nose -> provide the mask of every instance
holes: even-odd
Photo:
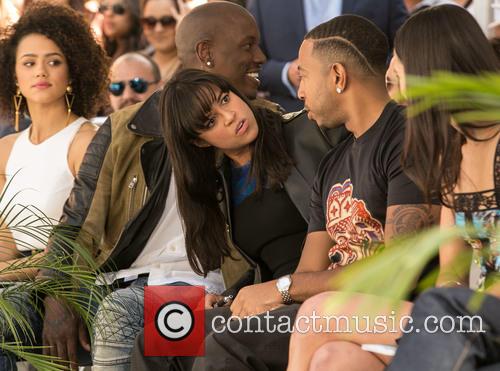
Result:
[[[161,32],[163,30],[163,26],[161,22],[158,21],[155,25],[154,30],[154,31],[159,32]]]
[[[305,91],[304,93],[302,78],[299,82],[299,86],[297,92],[297,96],[300,100],[305,101]]]
[[[259,64],[263,64],[265,63],[267,59],[265,55],[261,49],[259,45],[257,45],[255,49],[254,58],[254,62]]]
[[[114,13],[113,14],[112,7],[113,6],[108,6],[104,12],[101,14],[107,18],[112,17]]]
[[[221,111],[221,116],[223,117],[225,126],[230,126],[235,120],[236,113],[232,110],[224,109],[222,110]]]
[[[47,77],[47,72],[44,64],[42,63],[38,63],[38,67],[36,71],[36,77]]]
[[[121,98],[125,101],[126,100],[134,100],[139,101],[141,100],[139,94],[134,91],[133,90],[128,84],[126,84]]]

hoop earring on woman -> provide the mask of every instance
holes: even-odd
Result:
[[[16,93],[13,98],[15,110],[15,129],[17,133],[19,130],[19,123],[20,109],[22,102],[23,97],[19,88],[18,86],[16,92]]]
[[[66,89],[65,97],[67,108],[67,124],[69,123],[69,119],[72,111],[72,107],[74,100],[75,97],[73,93],[71,85],[68,85]]]

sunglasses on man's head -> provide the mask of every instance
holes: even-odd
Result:
[[[147,91],[149,85],[157,82],[150,82],[138,77],[135,78],[128,81],[123,81],[111,82],[108,87],[108,91],[115,96],[121,96],[124,91],[126,82],[130,86],[133,91],[139,94],[143,93]]]
[[[116,15],[121,15],[125,14],[126,10],[125,6],[122,4],[118,3],[111,5],[111,11]],[[110,9],[110,6],[105,4],[103,4],[99,6],[99,13],[103,14],[104,13],[109,9]]]
[[[159,22],[164,27],[165,27],[176,24],[176,20],[174,17],[170,16],[164,16],[160,18],[150,17],[145,17],[141,18],[141,22],[144,28],[148,28],[152,29],[155,28],[157,23]]]

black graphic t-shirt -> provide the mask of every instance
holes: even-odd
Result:
[[[384,230],[387,206],[424,203],[424,197],[415,184],[404,174],[401,163],[401,155],[403,146],[405,125],[404,109],[393,102],[389,102],[375,124],[357,139],[352,135],[339,144],[326,155],[319,167],[311,197],[311,212],[308,232],[327,231],[334,243],[329,252],[330,269],[346,265],[372,254],[369,248],[384,240]]]

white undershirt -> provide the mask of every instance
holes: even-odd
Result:
[[[205,286],[206,291],[212,293],[221,293],[224,289],[223,279],[220,270],[209,272],[206,278],[195,273],[190,266],[187,258],[183,228],[177,205],[176,190],[173,174],[172,174],[164,212],[143,250],[134,262],[130,268],[106,274],[105,278],[108,283],[122,278],[126,281],[134,280],[139,274],[149,273],[148,286],[163,285],[181,281],[193,285]]]

